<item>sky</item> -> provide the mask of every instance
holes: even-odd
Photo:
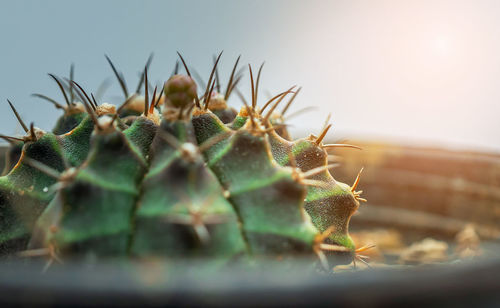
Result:
[[[5,101],[9,98],[19,110],[24,120],[49,131],[60,113],[49,104],[29,95],[36,92],[64,101],[55,83],[48,78],[47,72],[67,77],[70,64],[75,63],[77,82],[94,92],[104,80],[113,76],[104,56],[108,54],[125,76],[130,88],[134,88],[148,55],[153,51],[155,56],[149,73],[151,80],[159,84],[168,78],[177,58],[176,51],[181,52],[190,66],[195,68],[206,80],[211,68],[213,55],[223,50],[220,69],[222,81],[226,82],[236,57],[241,54],[241,65],[251,64],[255,70],[265,61],[259,94],[261,105],[270,96],[296,85],[303,87],[290,113],[308,106],[317,106],[315,110],[301,114],[289,120],[294,137],[299,137],[319,132],[329,112],[333,126],[328,136],[332,140],[357,139],[390,141],[452,148],[500,151],[500,47],[500,0],[458,1],[445,0],[423,1],[380,0],[368,1],[233,1],[16,1],[0,2],[0,134],[20,134],[21,130]],[[110,79],[113,83],[102,100],[119,103],[121,92],[115,80]],[[250,82],[245,78],[240,89],[249,98]],[[235,96],[230,99],[230,104],[239,108],[242,102]]]

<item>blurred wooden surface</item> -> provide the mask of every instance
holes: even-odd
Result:
[[[482,237],[499,238],[500,230],[500,154],[455,151],[429,148],[402,146],[354,141],[349,142],[363,147],[363,151],[348,149],[337,149],[331,153],[340,156],[341,166],[332,170],[332,173],[337,180],[351,184],[362,166],[364,169],[359,187],[363,192],[363,197],[368,199],[368,203],[361,206],[351,225],[382,225],[408,229],[415,228],[428,233],[439,232],[450,236],[461,230],[466,223],[473,223]]]

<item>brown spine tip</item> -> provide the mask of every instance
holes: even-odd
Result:
[[[353,192],[354,193],[359,183],[361,174],[364,168],[363,166],[358,173],[358,174],[352,186],[351,187],[351,192]]]
[[[330,128],[331,128],[332,124],[328,124],[322,131],[318,138],[316,139],[315,143],[318,147],[320,145],[322,141],[325,137]]]
[[[16,109],[10,101],[8,98],[7,101],[15,116],[25,132],[27,133],[28,132],[28,128],[20,116]]]
[[[225,100],[227,101],[229,97],[234,86],[235,82],[234,83],[235,74],[241,55],[239,55],[233,67],[229,80],[227,85],[226,90],[224,97]]]
[[[122,75],[118,72],[116,68],[110,59],[106,54],[105,57],[107,61],[111,67],[113,72],[117,79],[121,87],[124,94],[126,100],[129,96],[127,86],[125,80]]]

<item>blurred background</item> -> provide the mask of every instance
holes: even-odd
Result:
[[[428,299],[434,305],[438,305],[430,294],[437,291],[448,302],[447,292],[463,305],[460,296],[469,295],[468,302],[498,298],[498,265],[500,246],[500,42],[500,0],[421,0],[269,1],[117,1],[44,1],[0,1],[0,134],[21,135],[22,130],[6,102],[9,98],[17,107],[25,121],[49,131],[61,113],[48,103],[30,95],[36,91],[63,102],[62,93],[46,73],[67,77],[72,62],[76,68],[75,80],[94,93],[106,79],[112,83],[101,101],[121,104],[123,95],[104,56],[108,55],[126,78],[129,89],[134,90],[149,54],[154,52],[154,60],[148,72],[150,81],[159,85],[169,77],[181,51],[190,68],[207,80],[216,54],[223,50],[220,70],[222,85],[226,84],[235,60],[241,54],[240,67],[252,64],[255,73],[265,60],[259,93],[260,105],[269,97],[296,85],[303,87],[289,113],[316,105],[316,110],[301,113],[289,121],[294,138],[320,132],[329,112],[333,126],[325,141],[345,140],[363,147],[363,151],[343,148],[331,150],[331,160],[342,164],[332,171],[336,180],[352,185],[361,167],[365,167],[359,186],[368,202],[362,204],[351,220],[350,232],[358,247],[377,245],[363,254],[370,257],[372,266],[451,263],[481,256],[496,260],[495,270],[475,271],[458,276],[440,275],[436,267],[428,268],[432,278],[415,280],[415,271],[403,278],[409,282],[409,301]],[[395,298],[403,287],[395,280],[385,287],[373,279],[369,285],[356,284],[350,293],[337,288],[324,289],[312,288],[334,298],[366,296],[366,291]],[[250,99],[248,73],[238,87]],[[441,279],[464,284],[464,288],[442,287]],[[96,276],[99,282],[114,287],[104,272]],[[228,102],[238,110],[242,103],[236,94]],[[307,294],[294,290],[285,294],[288,300]],[[270,294],[266,288],[266,296],[254,296],[255,300],[266,300]],[[424,286],[423,296],[414,288]],[[0,172],[4,160],[0,149]],[[120,282],[121,276],[108,276]],[[0,292],[6,296],[20,293]],[[205,287],[196,280],[195,286]],[[287,279],[280,279],[289,287]]]
[[[214,54],[224,50],[220,68],[222,81],[226,82],[237,55],[242,54],[241,66],[251,63],[256,71],[262,62],[266,61],[261,81],[260,101],[295,84],[303,87],[293,110],[314,104],[317,109],[294,118],[291,122],[296,137],[319,131],[327,114],[332,113],[333,130],[329,134],[331,139],[389,140],[410,144],[418,143],[449,148],[500,150],[500,122],[497,118],[500,110],[500,2],[495,0],[461,1],[444,0],[418,1],[135,1],[1,1],[0,8],[0,100],[0,133],[13,134],[22,132],[4,99],[9,98],[18,108],[26,122],[34,121],[37,126],[49,131],[60,112],[47,103],[29,95],[34,92],[40,92],[62,101],[58,87],[47,76],[48,72],[67,77],[70,64],[76,65],[76,80],[94,92],[106,78],[114,76],[103,56],[108,54],[125,76],[130,88],[134,88],[148,55],[153,51],[155,55],[150,71],[150,80],[160,83],[170,75],[177,58],[175,51],[180,51],[191,66],[207,79]],[[120,103],[121,93],[115,79],[103,100]],[[241,84],[241,91],[249,96],[249,81]],[[237,108],[241,103],[235,94],[230,103]]]

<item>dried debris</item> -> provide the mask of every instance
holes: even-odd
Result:
[[[449,259],[448,254],[448,244],[443,241],[439,241],[431,238],[427,238],[419,242],[414,243],[402,252],[399,259],[398,263],[403,264],[428,264],[447,261]]]
[[[472,258],[478,256],[482,254],[482,250],[480,248],[480,239],[473,224],[467,224],[462,231],[457,234],[455,238],[457,245],[455,251],[459,258],[463,259],[467,259]]]

